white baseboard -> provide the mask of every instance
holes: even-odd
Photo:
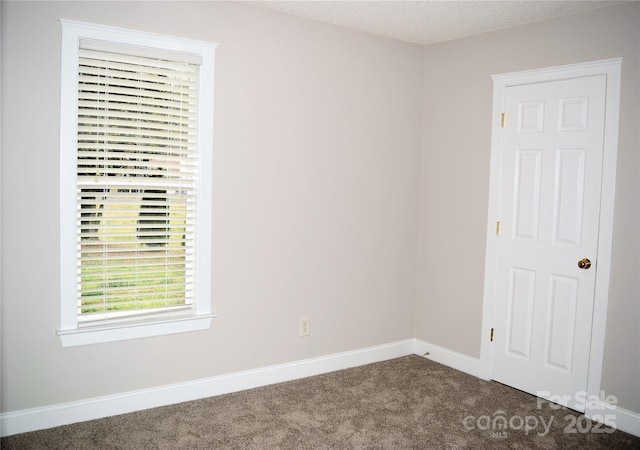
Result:
[[[0,414],[0,436],[5,436],[90,420],[219,395],[235,392],[276,383],[289,381],[371,363],[383,361],[411,354],[415,354],[480,378],[480,360],[418,339],[408,339],[402,341],[319,357],[170,385],[37,408],[22,410]],[[586,410],[586,416],[594,420],[607,417],[607,421],[618,429],[640,437],[640,414],[603,403],[599,407]]]
[[[599,402],[599,405],[593,408],[587,407],[585,414],[588,418],[611,426],[617,429],[634,435],[640,437],[640,413],[633,412],[617,406],[608,404],[604,402]]]
[[[5,413],[0,414],[0,437],[116,415],[224,394],[306,377],[409,355],[414,353],[415,339],[408,339],[403,341],[335,354],[202,379],[159,387],[100,397],[79,401]]]
[[[414,351],[415,354],[422,355],[429,359],[468,374],[481,378],[480,360],[439,346],[416,339]]]
[[[422,355],[429,359],[455,369],[477,377],[482,378],[480,360],[439,346],[416,339],[414,342],[414,353],[418,355]],[[604,423],[620,430],[640,437],[640,413],[633,412],[620,407],[600,402],[600,404],[594,408],[587,408],[585,415],[590,419]]]

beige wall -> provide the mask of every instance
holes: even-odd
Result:
[[[416,337],[471,356],[479,356],[489,164],[492,74],[624,55],[620,144],[613,269],[603,388],[619,397],[623,407],[640,412],[640,345],[639,232],[640,186],[638,77],[640,4],[628,5],[436,45],[425,48],[240,5],[217,2],[172,3],[2,2],[2,411],[12,411],[179,382]],[[214,308],[219,315],[210,331],[63,349],[55,333],[58,323],[58,211],[59,17],[220,42],[216,62],[213,269]],[[311,316],[312,336],[300,339],[297,328],[300,316]]]
[[[618,397],[621,407],[640,412],[640,260],[640,205],[639,112],[640,2],[425,47],[424,55],[425,84],[424,89],[423,132],[424,140],[421,171],[420,225],[418,279],[418,296],[416,308],[416,337],[474,357],[479,357],[489,179],[490,130],[492,106],[492,74],[517,71],[624,56],[622,74],[620,131],[612,270],[603,379],[603,390]]]
[[[215,2],[174,3],[2,2],[2,385],[2,411],[12,411],[174,383],[397,341],[413,337],[418,183],[422,76],[421,47],[240,5]],[[63,349],[55,332],[58,326],[58,173],[60,37],[58,18],[72,19],[218,42],[216,69],[214,181],[213,285],[214,307],[218,314],[210,331]],[[311,318],[312,336],[298,337],[298,320],[305,315]]]

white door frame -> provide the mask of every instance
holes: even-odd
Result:
[[[493,324],[494,296],[496,280],[497,247],[496,224],[500,219],[499,213],[502,140],[501,116],[504,106],[507,87],[567,79],[571,78],[604,74],[606,78],[605,123],[602,186],[600,204],[599,235],[591,343],[587,383],[587,398],[600,398],[610,275],[613,232],[615,189],[617,157],[620,92],[620,82],[622,57],[573,65],[561,66],[529,71],[508,73],[493,76],[493,109],[489,199],[485,267],[481,345],[479,376],[487,380],[491,379],[491,348],[490,335]]]

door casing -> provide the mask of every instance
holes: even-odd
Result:
[[[494,296],[496,280],[497,247],[496,224],[499,220],[500,184],[500,170],[502,146],[501,114],[505,105],[506,87],[561,80],[578,77],[604,74],[606,78],[606,88],[602,185],[601,190],[598,253],[590,352],[587,380],[587,395],[591,398],[600,398],[605,338],[612,248],[619,117],[621,67],[622,57],[579,64],[560,66],[528,71],[493,75],[493,103],[492,138],[490,164],[490,181],[485,264],[481,345],[479,376],[487,380],[491,379],[491,344],[490,337],[493,324]]]

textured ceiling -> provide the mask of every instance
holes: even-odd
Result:
[[[624,3],[625,1],[598,0],[594,1],[571,0],[565,1],[546,0],[542,1],[520,0],[503,1],[497,0],[446,1],[436,0],[408,1],[397,0],[383,1],[329,1],[300,0],[296,1],[246,1],[251,5],[376,34],[409,42],[426,45],[481,33],[539,21],[589,10]]]

